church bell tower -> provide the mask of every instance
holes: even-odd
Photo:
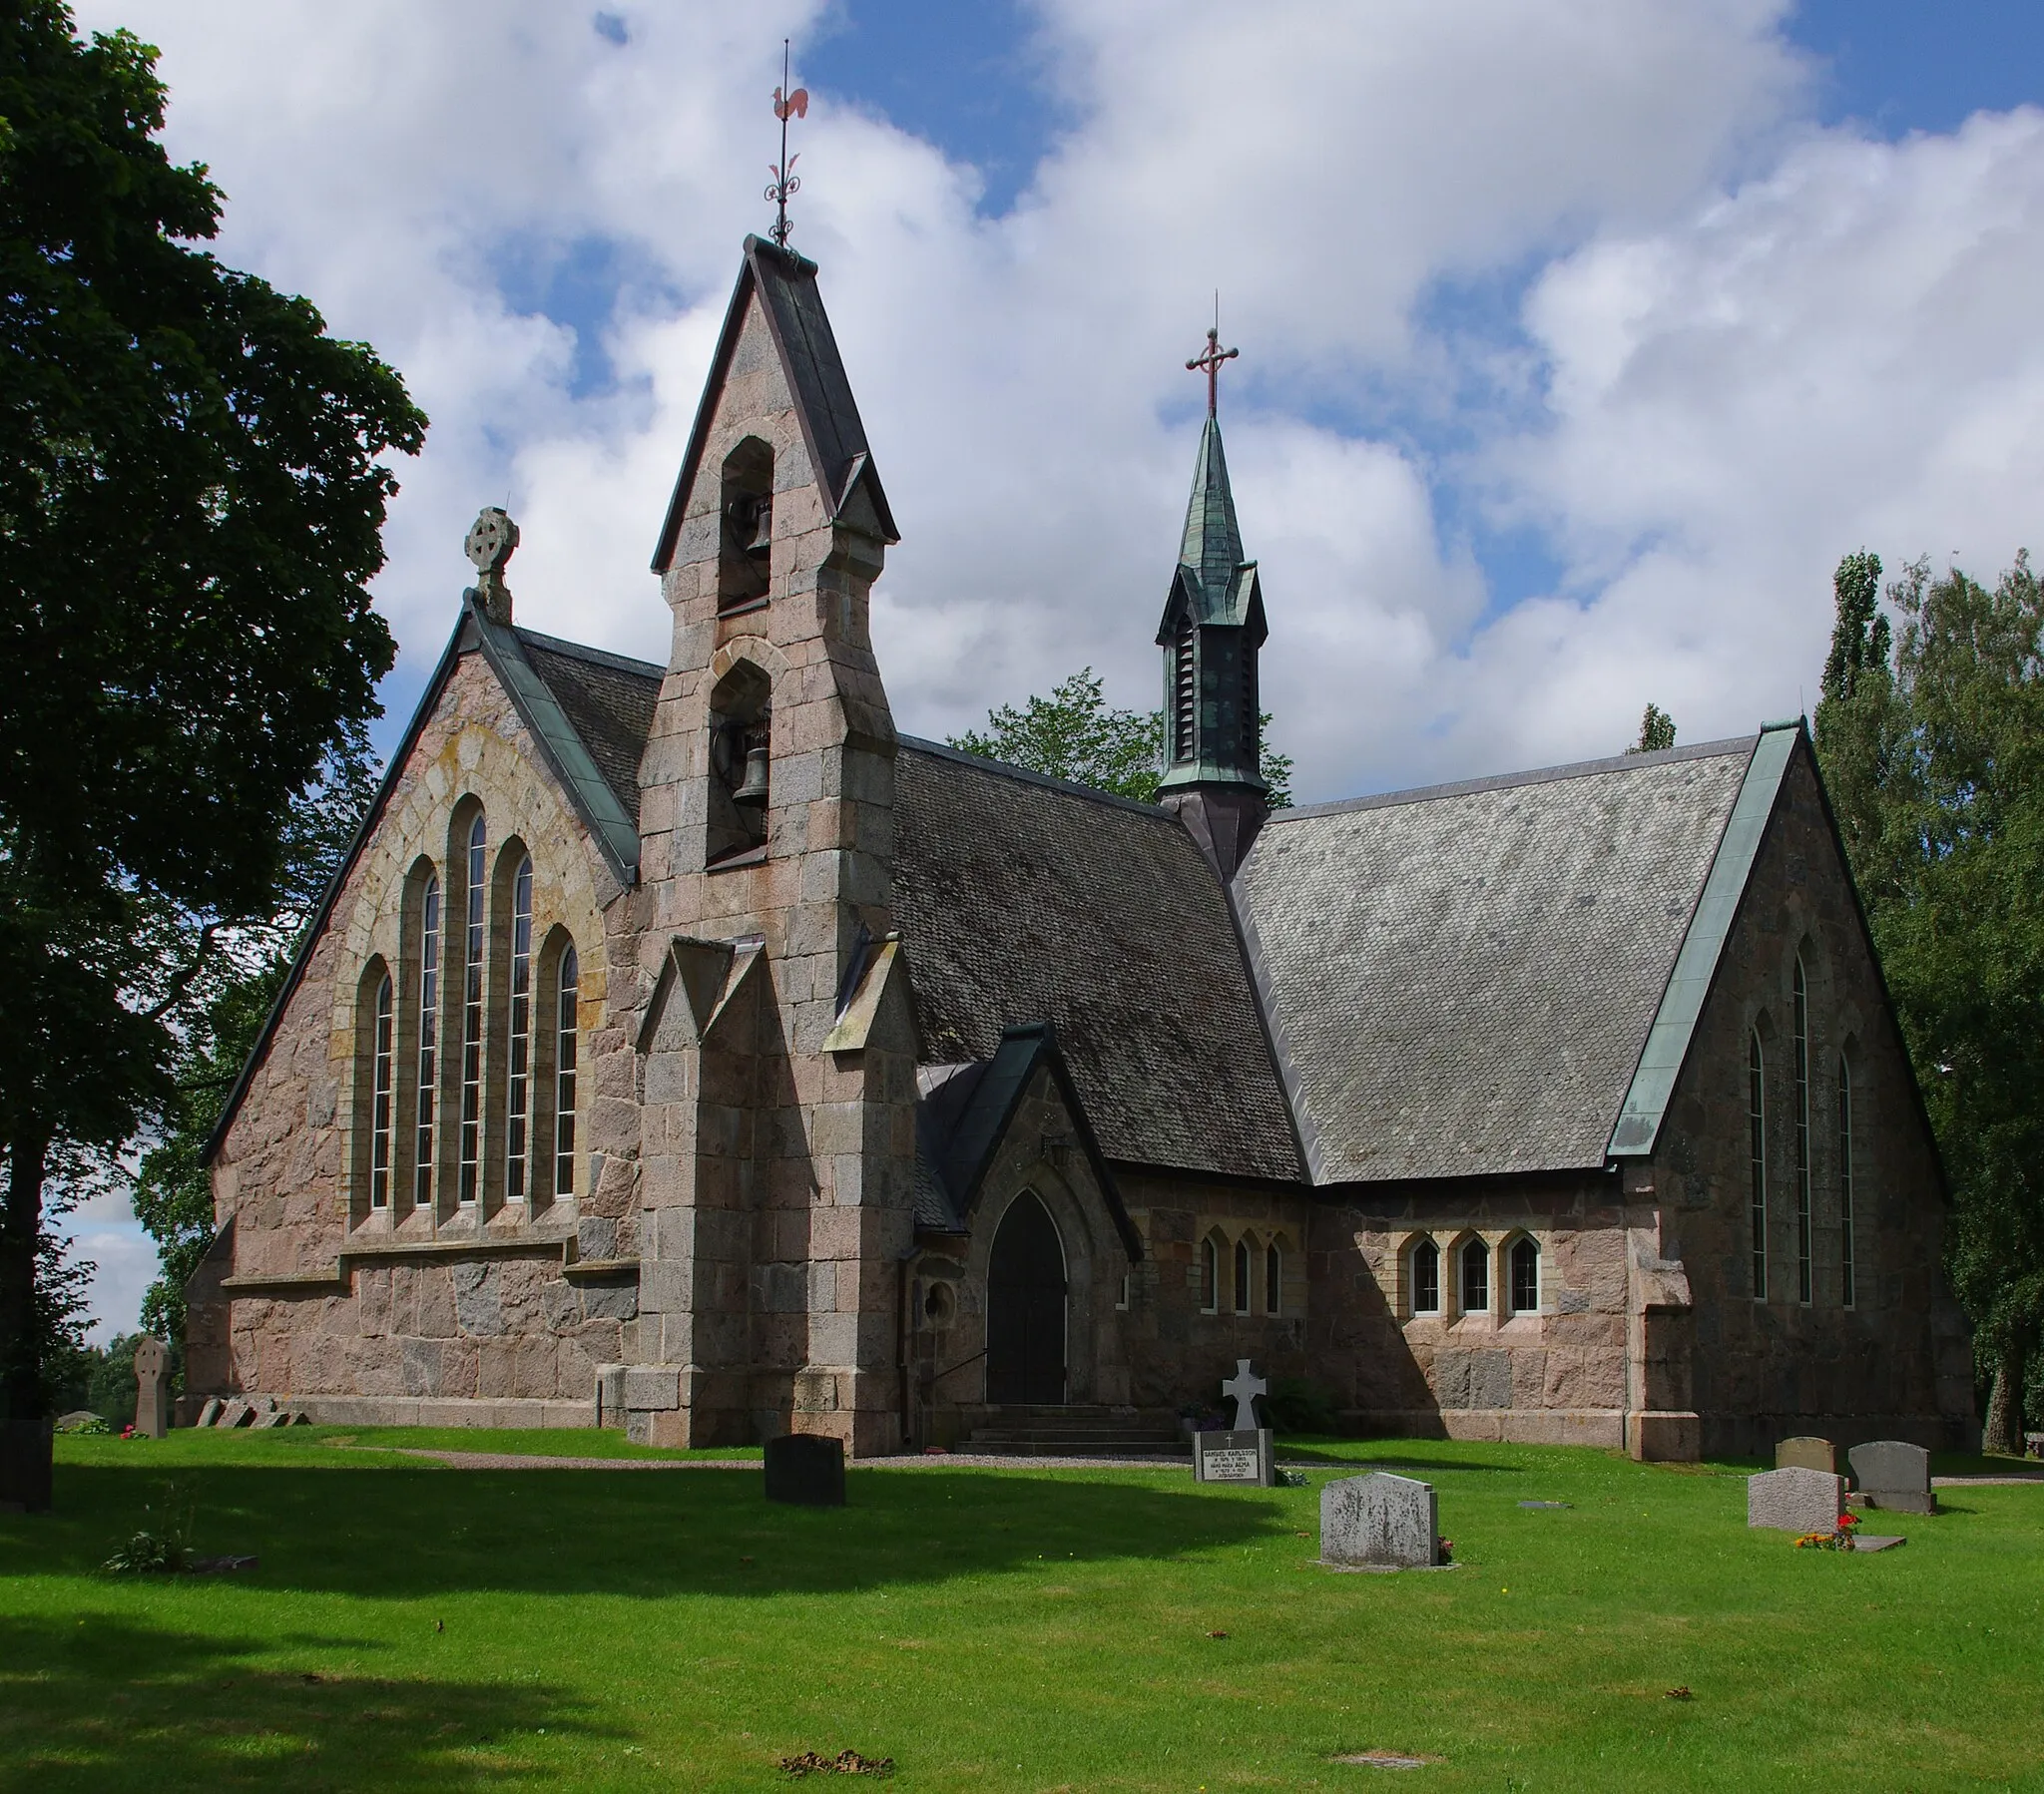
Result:
[[[1209,331],[1206,351],[1186,366],[1208,373],[1210,402],[1199,449],[1181,552],[1156,642],[1164,651],[1165,769],[1157,800],[1180,815],[1222,877],[1229,880],[1247,855],[1268,813],[1268,785],[1262,776],[1258,655],[1268,635],[1257,566],[1245,559],[1218,422],[1219,365],[1239,352],[1219,348],[1218,329]]]

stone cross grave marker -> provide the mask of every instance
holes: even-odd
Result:
[[[1193,1434],[1195,1482],[1230,1482],[1265,1487],[1277,1486],[1273,1431],[1259,1426],[1254,1401],[1269,1390],[1267,1382],[1254,1373],[1250,1359],[1238,1360],[1236,1375],[1222,1384],[1223,1395],[1235,1402],[1235,1424],[1231,1430]]]
[[[168,1362],[168,1349],[162,1341],[146,1336],[136,1346],[134,1364],[137,1381],[137,1403],[134,1429],[137,1434],[154,1439],[163,1439],[168,1431],[165,1379]]]
[[[1844,1479],[1836,1475],[1800,1466],[1788,1466],[1749,1478],[1749,1527],[1788,1531],[1798,1535],[1834,1532],[1843,1509]]]
[[[765,1443],[765,1492],[766,1500],[797,1505],[844,1506],[846,1501],[843,1445],[836,1437],[808,1434],[787,1434]]]
[[[1827,1474],[1837,1474],[1835,1448],[1829,1440],[1808,1436],[1796,1436],[1780,1441],[1776,1450],[1776,1468],[1803,1468]]]
[[[1369,1475],[1331,1481],[1322,1487],[1320,1502],[1320,1559],[1326,1565],[1402,1569],[1435,1567],[1439,1561],[1436,1493],[1430,1484],[1379,1471]]]
[[[1254,1373],[1251,1361],[1245,1359],[1237,1361],[1237,1372],[1234,1378],[1224,1381],[1221,1387],[1224,1395],[1234,1401],[1236,1410],[1232,1430],[1238,1432],[1256,1430],[1260,1425],[1255,1406],[1256,1398],[1268,1394],[1268,1382]]]
[[[1854,1483],[1869,1505],[1877,1509],[1923,1514],[1936,1512],[1931,1488],[1929,1452],[1918,1446],[1900,1441],[1878,1441],[1855,1446],[1848,1452]]]

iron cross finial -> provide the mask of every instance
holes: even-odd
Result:
[[[1207,345],[1203,352],[1185,364],[1189,371],[1205,370],[1208,378],[1209,392],[1209,417],[1215,417],[1218,412],[1218,373],[1223,362],[1239,357],[1239,348],[1221,349],[1219,342],[1217,293],[1216,304],[1216,324],[1207,331]]]
[[[788,88],[789,42],[783,39],[783,83],[774,90],[772,101],[774,115],[780,122],[780,163],[768,167],[775,180],[766,189],[765,197],[776,205],[776,221],[768,232],[777,245],[784,250],[792,227],[787,218],[786,201],[799,191],[800,179],[792,175],[792,166],[798,155],[791,158],[787,151],[787,122],[790,116],[805,118],[809,99],[806,88]]]

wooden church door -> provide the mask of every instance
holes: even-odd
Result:
[[[1063,1404],[1066,1399],[1066,1280],[1063,1250],[1054,1220],[1034,1192],[1024,1191],[1010,1204],[995,1235],[989,1263],[987,1379],[988,1401],[994,1404]]]

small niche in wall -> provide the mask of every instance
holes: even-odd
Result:
[[[721,535],[719,565],[719,613],[751,608],[767,597],[769,585],[773,498],[773,456],[767,443],[750,436],[736,446],[724,461],[721,488]]]
[[[766,674],[751,662],[740,661],[718,683],[711,695],[709,718],[709,763],[707,782],[705,864],[711,866],[756,854],[766,845],[770,771],[770,682]]]

